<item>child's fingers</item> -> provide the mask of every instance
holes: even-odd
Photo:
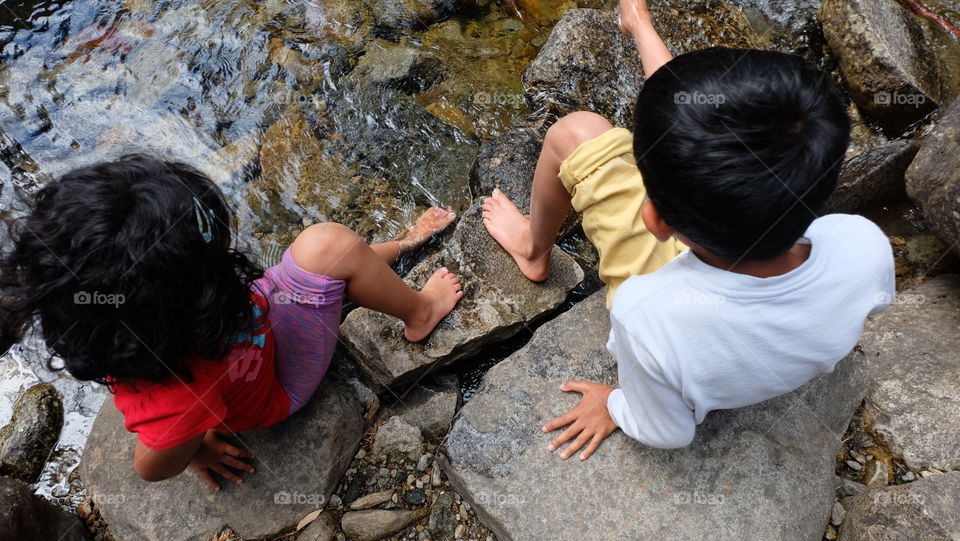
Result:
[[[584,446],[590,439],[591,435],[587,430],[583,430],[576,439],[565,448],[560,454],[561,459],[565,459],[571,456]]]
[[[572,423],[577,417],[577,416],[572,409],[571,411],[546,423],[541,429],[545,432],[552,432],[552,431]]]
[[[218,491],[220,490],[220,486],[214,479],[210,473],[206,468],[201,470],[196,470],[199,477],[201,477],[213,490]]]
[[[548,446],[549,451],[554,451],[566,442],[575,436],[583,430],[581,426],[574,424],[569,427],[553,440],[551,442]]]
[[[255,470],[253,466],[248,463],[233,457],[227,455],[222,458],[221,462],[229,466],[238,470],[245,471],[252,474]]]
[[[238,475],[225,466],[221,464],[217,464],[209,468],[228,480],[237,483],[242,483],[242,478]]]
[[[253,453],[245,449],[239,448],[235,446],[229,444],[225,444],[224,448],[224,452],[229,455],[236,457],[245,458],[253,458]]]
[[[580,461],[585,460],[590,457],[599,446],[605,438],[602,433],[598,433],[594,435],[586,449],[580,454]]]
[[[589,386],[588,382],[574,380],[570,380],[565,383],[561,386],[561,390],[568,392],[580,392],[581,394],[588,390]]]

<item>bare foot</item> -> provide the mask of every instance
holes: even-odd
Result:
[[[442,231],[447,227],[455,220],[456,216],[451,207],[444,209],[437,207],[431,207],[420,216],[400,241],[401,245],[401,252],[407,252],[416,248],[422,245],[434,235]]]
[[[426,338],[443,318],[452,311],[456,304],[464,295],[461,285],[456,275],[449,272],[445,267],[436,271],[427,282],[419,293],[427,298],[428,302],[426,310],[418,320],[405,322],[405,337],[412,342],[418,342]]]
[[[530,222],[501,190],[495,189],[490,197],[486,198],[483,205],[483,222],[490,235],[512,256],[522,273],[529,279],[535,282],[543,281],[548,277],[550,262],[550,251],[536,257],[532,253],[532,243]]]

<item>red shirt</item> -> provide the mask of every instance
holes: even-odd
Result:
[[[192,381],[186,383],[177,378],[162,383],[138,382],[134,385],[119,383],[112,385],[116,407],[124,416],[127,430],[137,433],[140,441],[149,448],[158,450],[176,447],[214,427],[237,432],[273,425],[289,415],[290,400],[276,376],[274,338],[263,314],[266,309],[266,300],[254,291],[253,296],[257,327],[254,334],[241,337],[226,358],[218,361],[199,359],[191,364]]]

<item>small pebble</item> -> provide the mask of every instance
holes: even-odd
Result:
[[[435,487],[439,487],[442,483],[441,473],[441,469],[438,464],[434,461],[433,468],[431,474],[431,484]]]
[[[361,448],[356,454],[356,459],[360,460],[364,458],[366,455],[366,450],[365,450]]]
[[[426,497],[424,491],[420,489],[411,489],[405,493],[404,497],[404,501],[407,505],[416,507],[424,505],[426,502]]]
[[[330,497],[329,503],[329,507],[339,507],[343,504],[341,497],[336,494],[335,494]]]
[[[466,532],[466,528],[467,529],[465,525],[458,525],[456,529],[455,530],[455,538],[461,539],[465,536]]]
[[[909,471],[907,472],[901,476],[901,480],[905,482],[908,482],[913,481],[917,478],[913,471]]]
[[[838,501],[834,503],[831,514],[830,523],[835,526],[839,526],[843,521],[845,517],[846,511],[842,504]]]
[[[867,461],[866,457],[862,454],[852,449],[848,451],[852,458],[861,464],[865,464]]]
[[[417,470],[424,473],[432,462],[433,456],[431,453],[427,453],[421,456],[417,464]]]
[[[854,460],[846,460],[846,465],[850,468],[856,471],[861,471],[862,469],[862,465],[858,462]]]
[[[382,477],[386,477],[390,476],[390,470],[386,468],[383,467],[379,469],[379,475]]]
[[[463,500],[462,507],[462,508],[465,513],[469,513],[471,511],[471,507],[468,502],[464,501]]]
[[[399,495],[396,493],[394,493],[391,498],[391,501],[394,503],[399,503]]]
[[[409,474],[407,477],[406,482],[406,484],[412,486],[414,483],[416,478],[415,478],[413,474]]]

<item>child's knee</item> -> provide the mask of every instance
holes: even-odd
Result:
[[[333,222],[326,222],[312,225],[308,227],[298,235],[291,248],[296,260],[301,261],[308,267],[315,267],[314,263],[324,263],[328,264],[332,261],[342,257],[359,243],[363,242],[356,233],[344,225]],[[307,268],[313,272],[317,271]]]
[[[563,159],[570,154],[581,144],[596,137],[613,128],[609,121],[601,115],[586,111],[577,111],[564,116],[549,128],[544,139],[544,145],[550,147],[552,151]]]

